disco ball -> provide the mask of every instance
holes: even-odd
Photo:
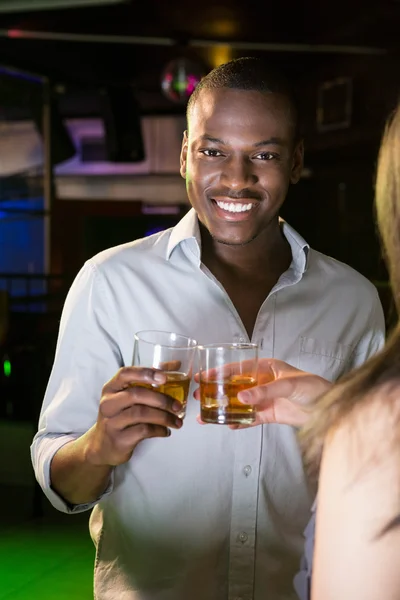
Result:
[[[176,103],[185,104],[197,85],[204,75],[202,67],[194,61],[184,58],[172,60],[167,66],[163,72],[161,85],[164,95],[170,100]]]

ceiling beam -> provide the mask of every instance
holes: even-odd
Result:
[[[378,47],[328,44],[274,43],[218,40],[192,39],[187,42],[188,46],[199,48],[221,46],[229,46],[235,50],[244,50],[278,52],[326,54],[380,55],[386,54],[387,49]],[[112,35],[76,33],[40,31],[16,29],[7,30],[1,29],[0,37],[12,39],[19,39],[40,40],[76,43],[142,45],[165,46],[177,46],[177,40],[169,37],[154,37],[127,35]]]

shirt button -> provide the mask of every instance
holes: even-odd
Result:
[[[239,541],[244,544],[248,539],[248,536],[246,532],[241,532],[238,536],[238,541]]]
[[[248,465],[244,467],[243,471],[246,477],[247,477],[251,474],[252,470],[251,466],[249,465]]]

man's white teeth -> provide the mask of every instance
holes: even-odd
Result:
[[[253,205],[252,203],[244,204],[237,203],[237,202],[233,203],[216,201],[216,204],[222,209],[226,211],[237,213],[240,212],[244,212],[248,211],[252,209]]]

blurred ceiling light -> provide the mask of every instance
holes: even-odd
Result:
[[[209,30],[210,30],[212,34],[219,36],[226,37],[234,36],[237,32],[237,26],[235,22],[231,19],[223,18],[225,19],[216,19],[211,22],[209,26]]]
[[[233,50],[231,46],[220,44],[222,45],[217,45],[209,48],[208,55],[208,61],[211,67],[214,68],[218,67],[220,65],[230,61],[233,57]]]

